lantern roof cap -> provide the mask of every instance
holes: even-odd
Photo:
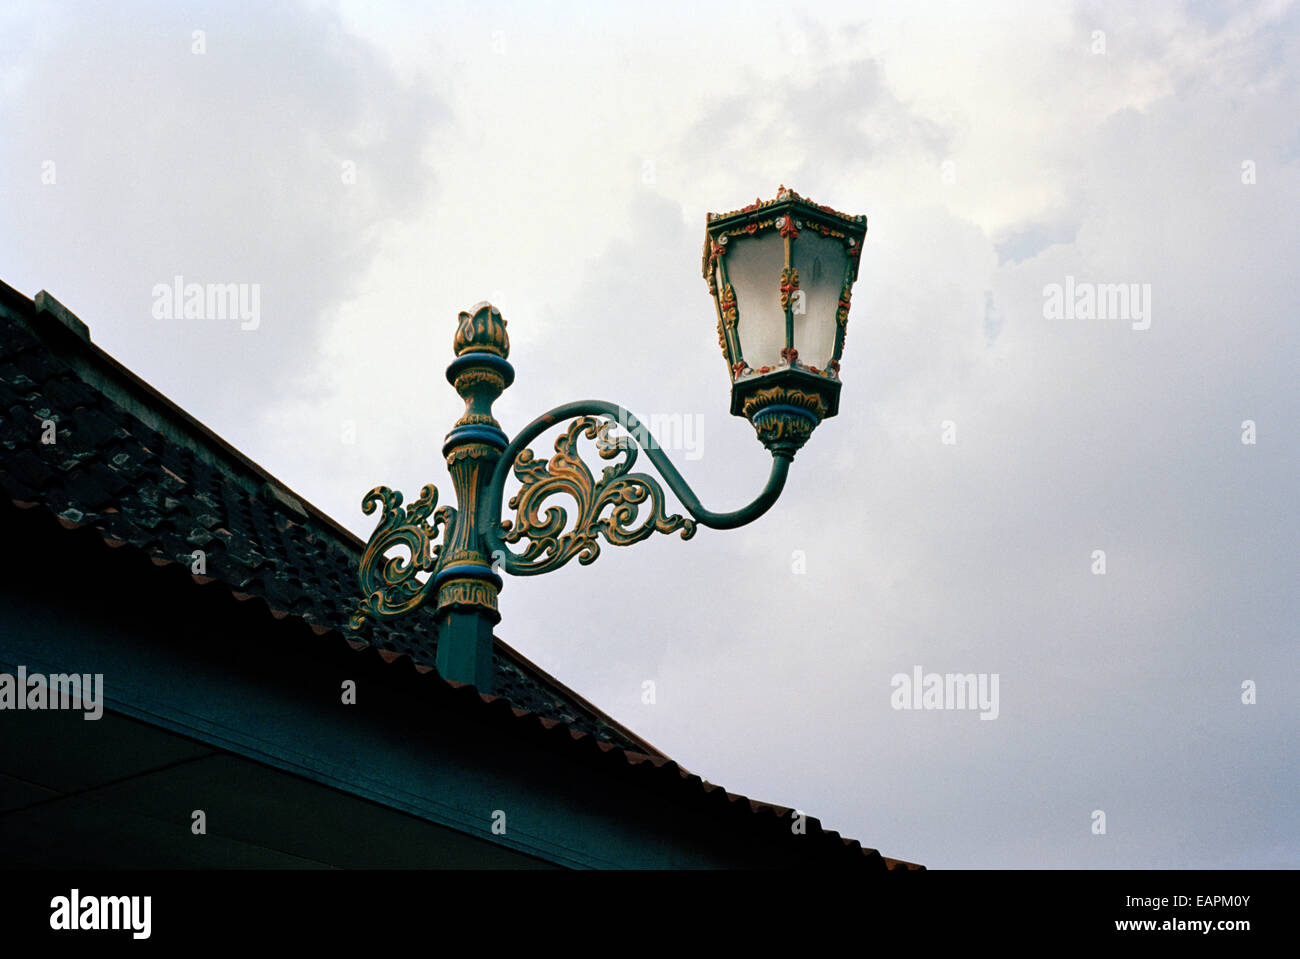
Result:
[[[868,218],[864,215],[852,215],[841,212],[823,204],[819,204],[780,184],[775,199],[766,200],[757,197],[754,202],[739,209],[723,213],[706,213],[706,223],[711,225],[718,221],[728,220],[734,217],[743,217],[756,213],[763,212],[781,205],[799,206],[807,210],[831,216],[848,224],[863,224],[864,230]]]
[[[706,282],[711,282],[710,277],[716,256],[725,252],[725,247],[733,236],[752,235],[762,230],[776,228],[785,233],[786,226],[778,221],[781,215],[790,213],[816,221],[819,232],[844,239],[851,251],[855,277],[863,239],[868,229],[866,215],[849,215],[813,201],[780,184],[775,199],[763,201],[760,197],[745,207],[724,213],[706,213],[706,234],[702,255],[701,270]]]

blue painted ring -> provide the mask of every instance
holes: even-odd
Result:
[[[504,450],[508,444],[508,438],[503,431],[495,427],[480,425],[470,425],[455,428],[447,434],[442,450],[443,455],[447,456],[452,449],[467,442],[481,442],[492,446],[499,451]]]
[[[471,351],[463,354],[452,361],[447,368],[446,374],[448,381],[454,384],[455,377],[467,368],[474,367],[490,367],[500,373],[503,377],[505,387],[509,387],[513,382],[515,374],[512,365],[505,359],[495,354],[483,351]]]
[[[494,572],[490,566],[475,564],[459,564],[446,567],[436,574],[434,582],[435,588],[450,579],[475,579],[484,580],[491,583],[499,589],[504,585],[502,579]]]
[[[810,422],[815,426],[820,422],[820,417],[805,408],[782,404],[773,404],[764,407],[752,415],[751,421],[755,421],[770,414],[794,414]]]

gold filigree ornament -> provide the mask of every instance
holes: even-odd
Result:
[[[441,527],[451,527],[457,514],[453,507],[445,506],[435,510],[438,494],[435,485],[423,486],[419,497],[403,510],[403,494],[383,486],[373,488],[362,500],[362,510],[367,515],[373,514],[377,505],[382,504],[382,515],[358,567],[363,599],[348,621],[352,629],[358,629],[367,618],[376,620],[399,615],[420,605],[428,591],[432,589],[433,577],[421,580],[416,573],[433,574],[443,546],[434,544]],[[410,555],[386,555],[395,548],[404,548]],[[427,521],[432,512],[433,524]]]
[[[517,522],[504,521],[502,527],[504,541],[512,544],[526,538],[530,543],[511,565],[511,572],[525,575],[550,571],[563,565],[576,556],[581,565],[593,563],[600,553],[599,535],[615,546],[632,545],[657,532],[668,534],[680,530],[682,540],[691,538],[697,529],[695,521],[676,514],[665,515],[663,490],[654,478],[646,474],[629,472],[637,457],[637,448],[628,436],[609,437],[613,422],[585,415],[574,420],[555,443],[556,455],[547,462],[538,461],[527,447],[520,451],[512,467],[523,486],[507,505],[516,512]],[[601,457],[608,460],[623,455],[623,460],[604,469],[598,482],[576,451],[577,440],[583,435],[594,440]],[[557,494],[571,497],[577,505],[577,523],[567,532],[568,512],[560,505],[545,502]],[[639,525],[635,525],[644,504],[649,512]]]

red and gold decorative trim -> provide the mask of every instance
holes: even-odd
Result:
[[[736,298],[732,284],[726,283],[719,298],[719,308],[729,327],[734,326],[738,318]]]
[[[799,289],[799,279],[797,269],[787,267],[782,270],[780,283],[781,301],[782,308],[789,308],[791,299],[791,294]]]

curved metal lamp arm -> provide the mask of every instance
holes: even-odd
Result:
[[[583,400],[561,405],[540,416],[518,433],[501,454],[481,501],[477,531],[496,562],[514,575],[535,575],[558,568],[576,556],[583,565],[593,562],[599,554],[598,534],[614,545],[631,545],[657,532],[668,533],[680,530],[683,540],[693,536],[697,523],[716,529],[733,529],[757,519],[773,505],[784,487],[793,453],[777,449],[767,484],[753,502],[738,510],[723,513],[707,510],[643,425],[625,408],[605,401]],[[665,515],[663,490],[650,474],[629,472],[636,459],[637,447],[641,447],[694,520]],[[577,441],[581,434],[596,441],[602,459],[626,457],[595,478],[576,452]],[[556,456],[546,463],[537,461],[527,446],[545,431],[570,418],[575,421],[555,443]],[[508,505],[517,511],[518,524],[500,519],[506,479],[511,467],[524,486]],[[575,526],[566,533],[567,513],[562,507],[542,503],[556,493],[572,497],[580,511]],[[616,424],[626,429],[629,435],[612,442],[607,433]],[[505,544],[530,540],[522,555],[511,552]],[[636,526],[641,504],[649,502],[649,515]],[[594,416],[610,417],[602,423]]]

